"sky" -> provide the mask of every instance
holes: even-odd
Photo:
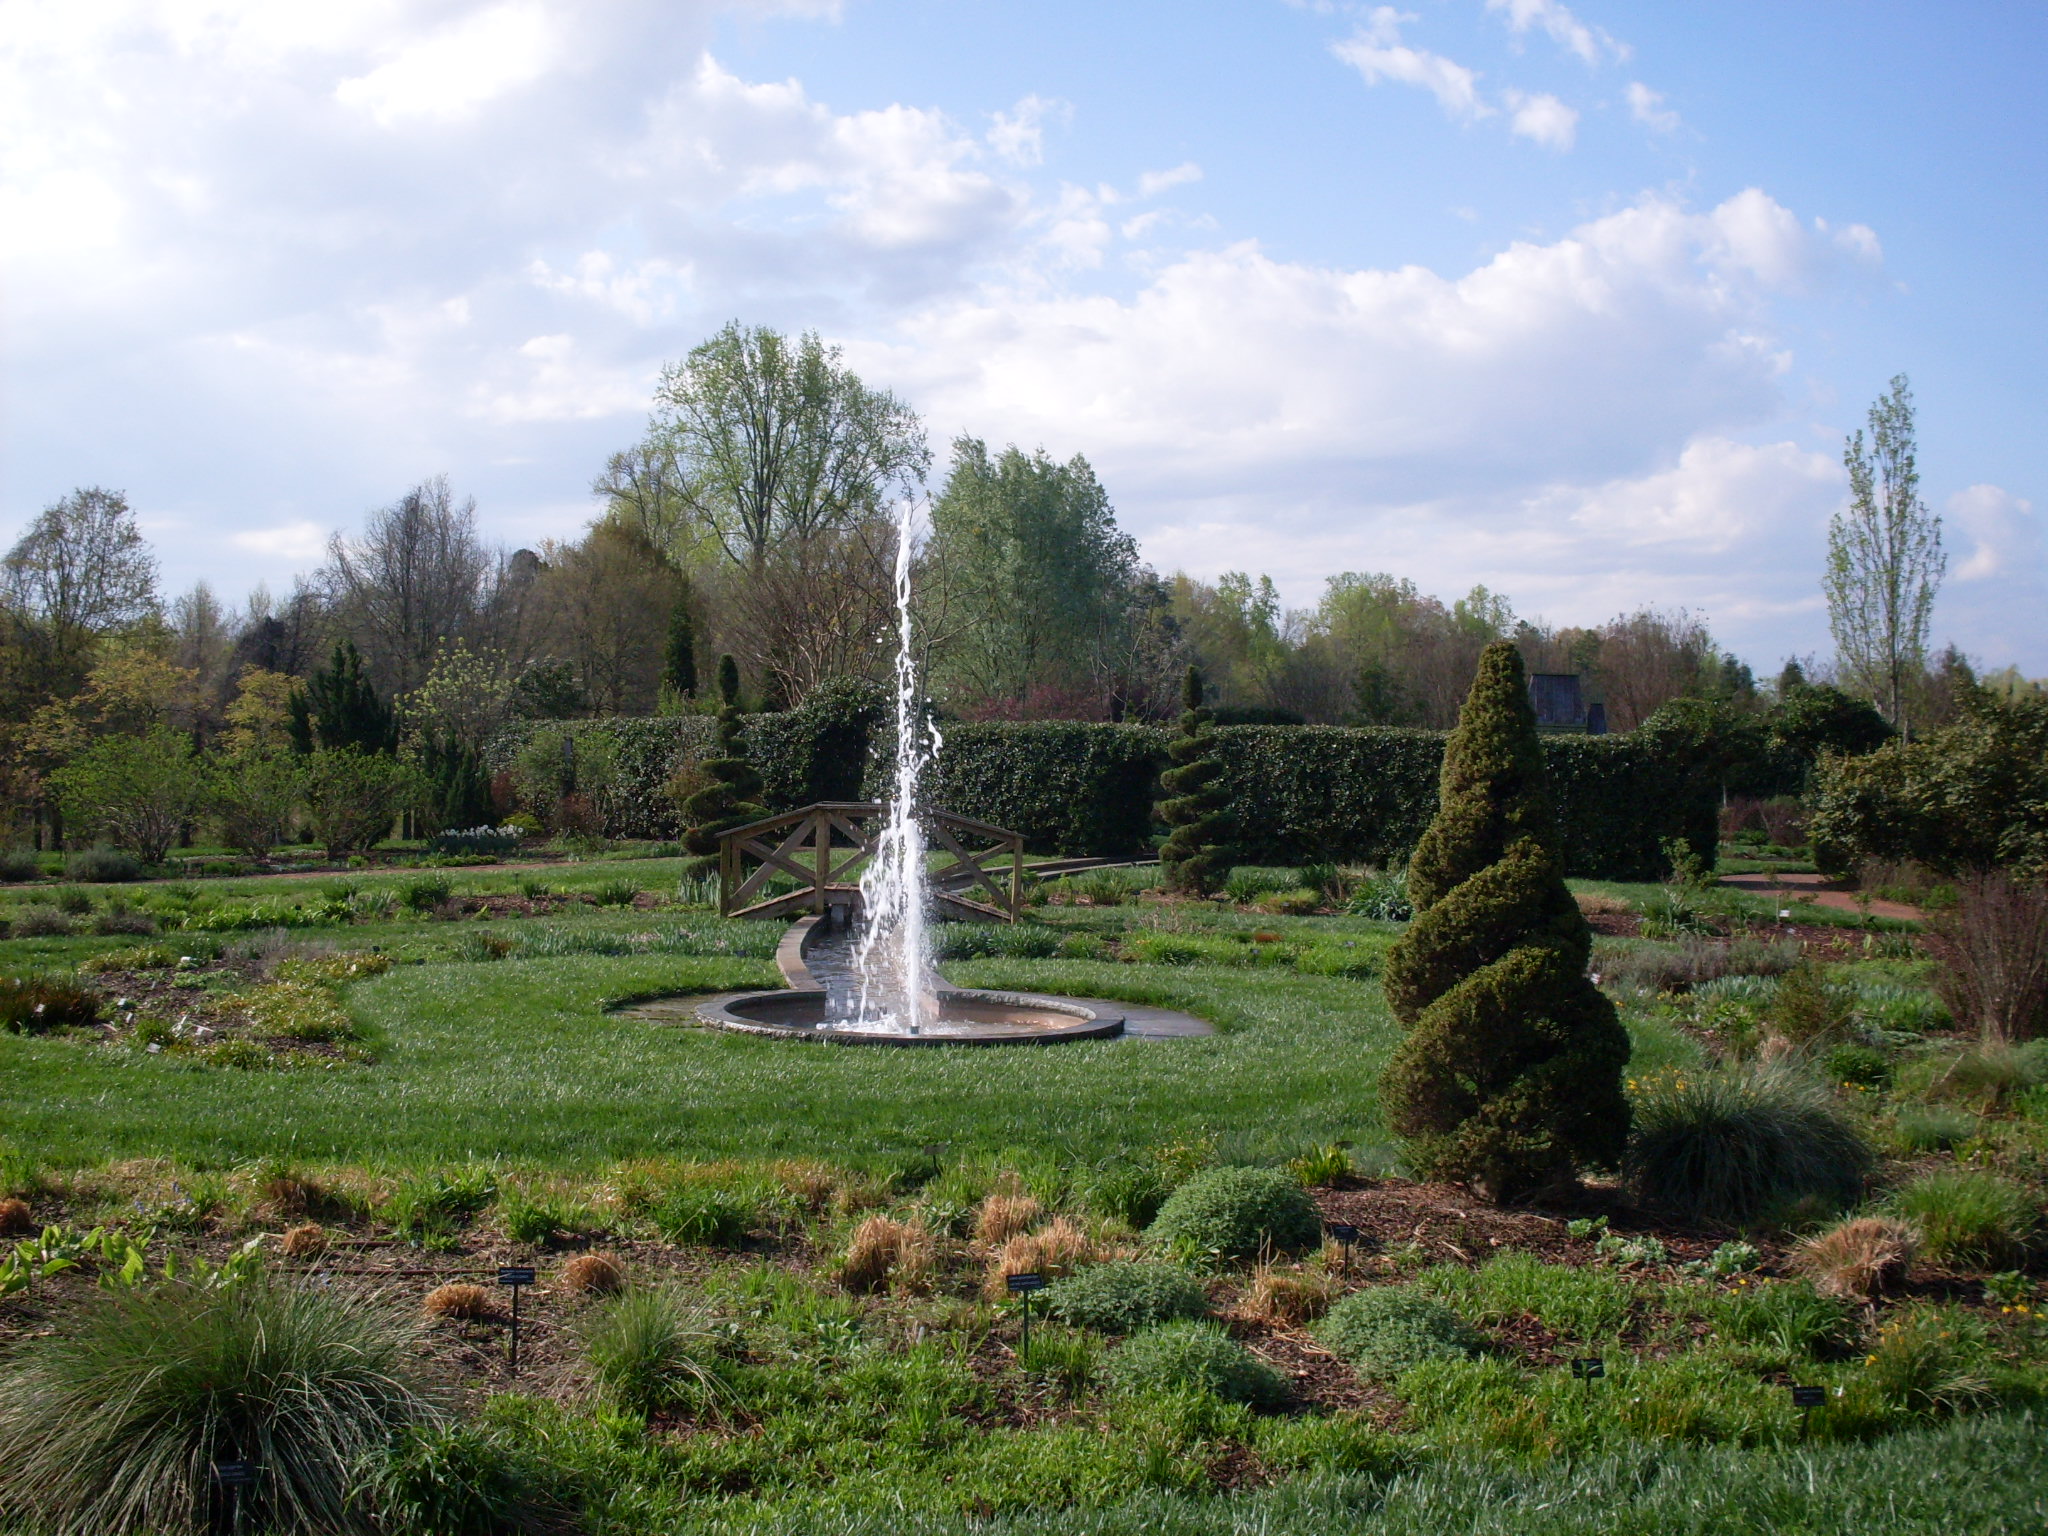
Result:
[[[327,538],[434,473],[476,499],[486,536],[510,546],[576,536],[594,513],[590,479],[642,433],[659,371],[730,320],[817,332],[923,415],[941,466],[957,434],[1089,458],[1147,559],[1163,571],[1268,573],[1302,607],[1339,571],[1390,571],[1448,599],[1483,583],[1531,619],[1590,624],[1645,606],[1692,609],[1759,671],[1831,650],[1819,587],[1829,517],[1847,501],[1842,443],[1898,372],[1913,382],[1925,500],[1942,517],[1949,564],[1933,627],[1986,665],[2048,674],[2048,297],[2048,8],[1994,2],[1411,0],[1407,8],[1268,0],[1000,4],[962,0],[350,0],[0,0],[0,538],[79,485],[125,490],[175,592],[205,579],[227,602],[314,568]]]

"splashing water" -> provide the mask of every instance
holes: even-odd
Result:
[[[916,814],[921,778],[941,745],[941,735],[920,706],[914,657],[910,602],[913,505],[907,496],[900,504],[894,586],[900,639],[895,674],[896,742],[893,785],[884,826],[861,882],[866,922],[854,955],[859,989],[857,1016],[840,1027],[917,1034],[931,1029],[938,1020],[937,979],[930,960],[926,922],[927,888],[926,838]]]

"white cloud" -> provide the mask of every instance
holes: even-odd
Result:
[[[306,519],[279,526],[241,530],[227,535],[227,541],[232,547],[274,560],[296,562],[317,561],[324,553],[328,532],[322,525]]]
[[[1818,525],[1840,500],[1844,476],[1840,465],[1828,455],[1806,451],[1787,441],[1752,446],[1714,434],[1688,441],[1674,466],[1643,476],[1620,478],[1595,487],[1550,489],[1527,502],[1531,512],[1566,517],[1590,535],[1631,546],[1677,546],[1714,554],[1742,547],[1795,519]]]
[[[470,411],[497,423],[559,422],[607,417],[645,408],[653,382],[645,369],[621,368],[591,361],[579,355],[574,338],[564,333],[529,338],[510,355],[494,358],[488,367],[489,381],[477,384],[471,392]]]
[[[1010,113],[998,112],[991,114],[993,125],[986,137],[991,149],[1000,157],[1019,166],[1037,166],[1043,162],[1043,126],[1048,119],[1063,121],[1071,120],[1071,104],[1030,94],[1020,99]]]
[[[341,81],[333,94],[342,105],[368,113],[380,126],[389,127],[411,120],[448,121],[466,118],[488,103],[538,78],[560,59],[563,44],[543,6],[530,0],[516,0],[465,16],[429,36],[407,44],[373,70]]]
[[[1626,96],[1633,119],[1657,133],[1675,132],[1681,125],[1679,114],[1664,105],[1665,96],[1640,82],[1630,82],[1626,89]]]
[[[1504,98],[1512,113],[1510,124],[1512,133],[1557,151],[1567,151],[1573,147],[1579,113],[1551,94],[1528,95],[1514,88],[1504,91]]]
[[[1953,494],[1946,502],[1946,519],[1969,539],[1969,553],[1950,573],[1954,581],[1969,583],[2002,576],[2017,576],[2038,582],[2043,579],[2043,532],[2032,504],[1996,485],[1979,483]]]
[[[1607,57],[1619,61],[1629,58],[1630,50],[1603,30],[1586,25],[1558,0],[1487,0],[1487,10],[1492,13],[1505,13],[1511,33],[1519,37],[1540,26],[1554,42],[1590,66],[1597,66]]]
[[[1443,56],[1406,46],[1400,40],[1401,24],[1416,19],[1384,5],[1372,11],[1365,24],[1351,37],[1332,44],[1332,53],[1358,70],[1369,85],[1387,81],[1417,86],[1429,91],[1449,117],[1463,122],[1492,115],[1492,110],[1479,98],[1476,73]]]

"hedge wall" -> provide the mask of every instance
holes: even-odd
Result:
[[[1445,736],[1437,732],[1382,728],[1233,726],[1215,733],[1236,818],[1232,834],[1240,862],[1289,863],[1323,860],[1391,865],[1405,858],[1433,814]],[[1152,726],[1077,722],[949,724],[932,781],[932,801],[954,812],[1020,831],[1033,851],[1078,856],[1144,855],[1153,847],[1151,811],[1169,732]],[[1552,736],[1543,744],[1571,875],[1621,880],[1654,880],[1666,873],[1661,841],[1682,836],[1704,853],[1716,844],[1716,800],[1711,782],[1630,737]],[[826,690],[798,710],[748,717],[745,745],[764,781],[764,801],[776,812],[821,799],[860,799],[864,776],[872,790],[879,766],[870,753],[888,746],[883,700],[872,688]],[[494,740],[488,759],[494,769],[507,766],[531,732],[542,727],[601,733],[614,742],[621,782],[601,804],[611,836],[670,838],[678,834],[678,817],[660,787],[686,755],[706,750],[713,734],[708,716],[517,723]]]

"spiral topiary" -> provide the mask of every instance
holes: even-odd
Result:
[[[1567,1184],[1581,1165],[1614,1166],[1623,1156],[1631,1116],[1622,1081],[1630,1043],[1611,1003],[1586,976],[1591,932],[1564,882],[1561,854],[1521,658],[1511,643],[1488,645],[1444,756],[1439,809],[1411,857],[1408,886],[1416,918],[1387,956],[1383,983],[1390,1007],[1409,1030],[1386,1069],[1381,1085],[1390,1127],[1406,1141],[1410,1164],[1426,1176],[1458,1180],[1496,1202],[1521,1198]]]
[[[1203,684],[1198,668],[1188,667],[1183,688],[1185,711],[1179,720],[1180,735],[1169,745],[1168,754],[1175,766],[1162,774],[1161,785],[1170,797],[1155,805],[1156,816],[1172,829],[1159,854],[1166,888],[1187,894],[1207,896],[1221,878],[1225,851],[1221,844],[1227,800],[1216,784],[1223,768],[1213,754],[1213,712],[1203,706]]]
[[[689,853],[702,857],[718,854],[721,834],[767,816],[767,810],[751,798],[761,791],[762,781],[740,746],[739,673],[732,655],[720,656],[718,682],[722,703],[718,718],[719,756],[705,760],[700,767],[710,782],[683,802],[682,811],[688,822],[683,841]]]

